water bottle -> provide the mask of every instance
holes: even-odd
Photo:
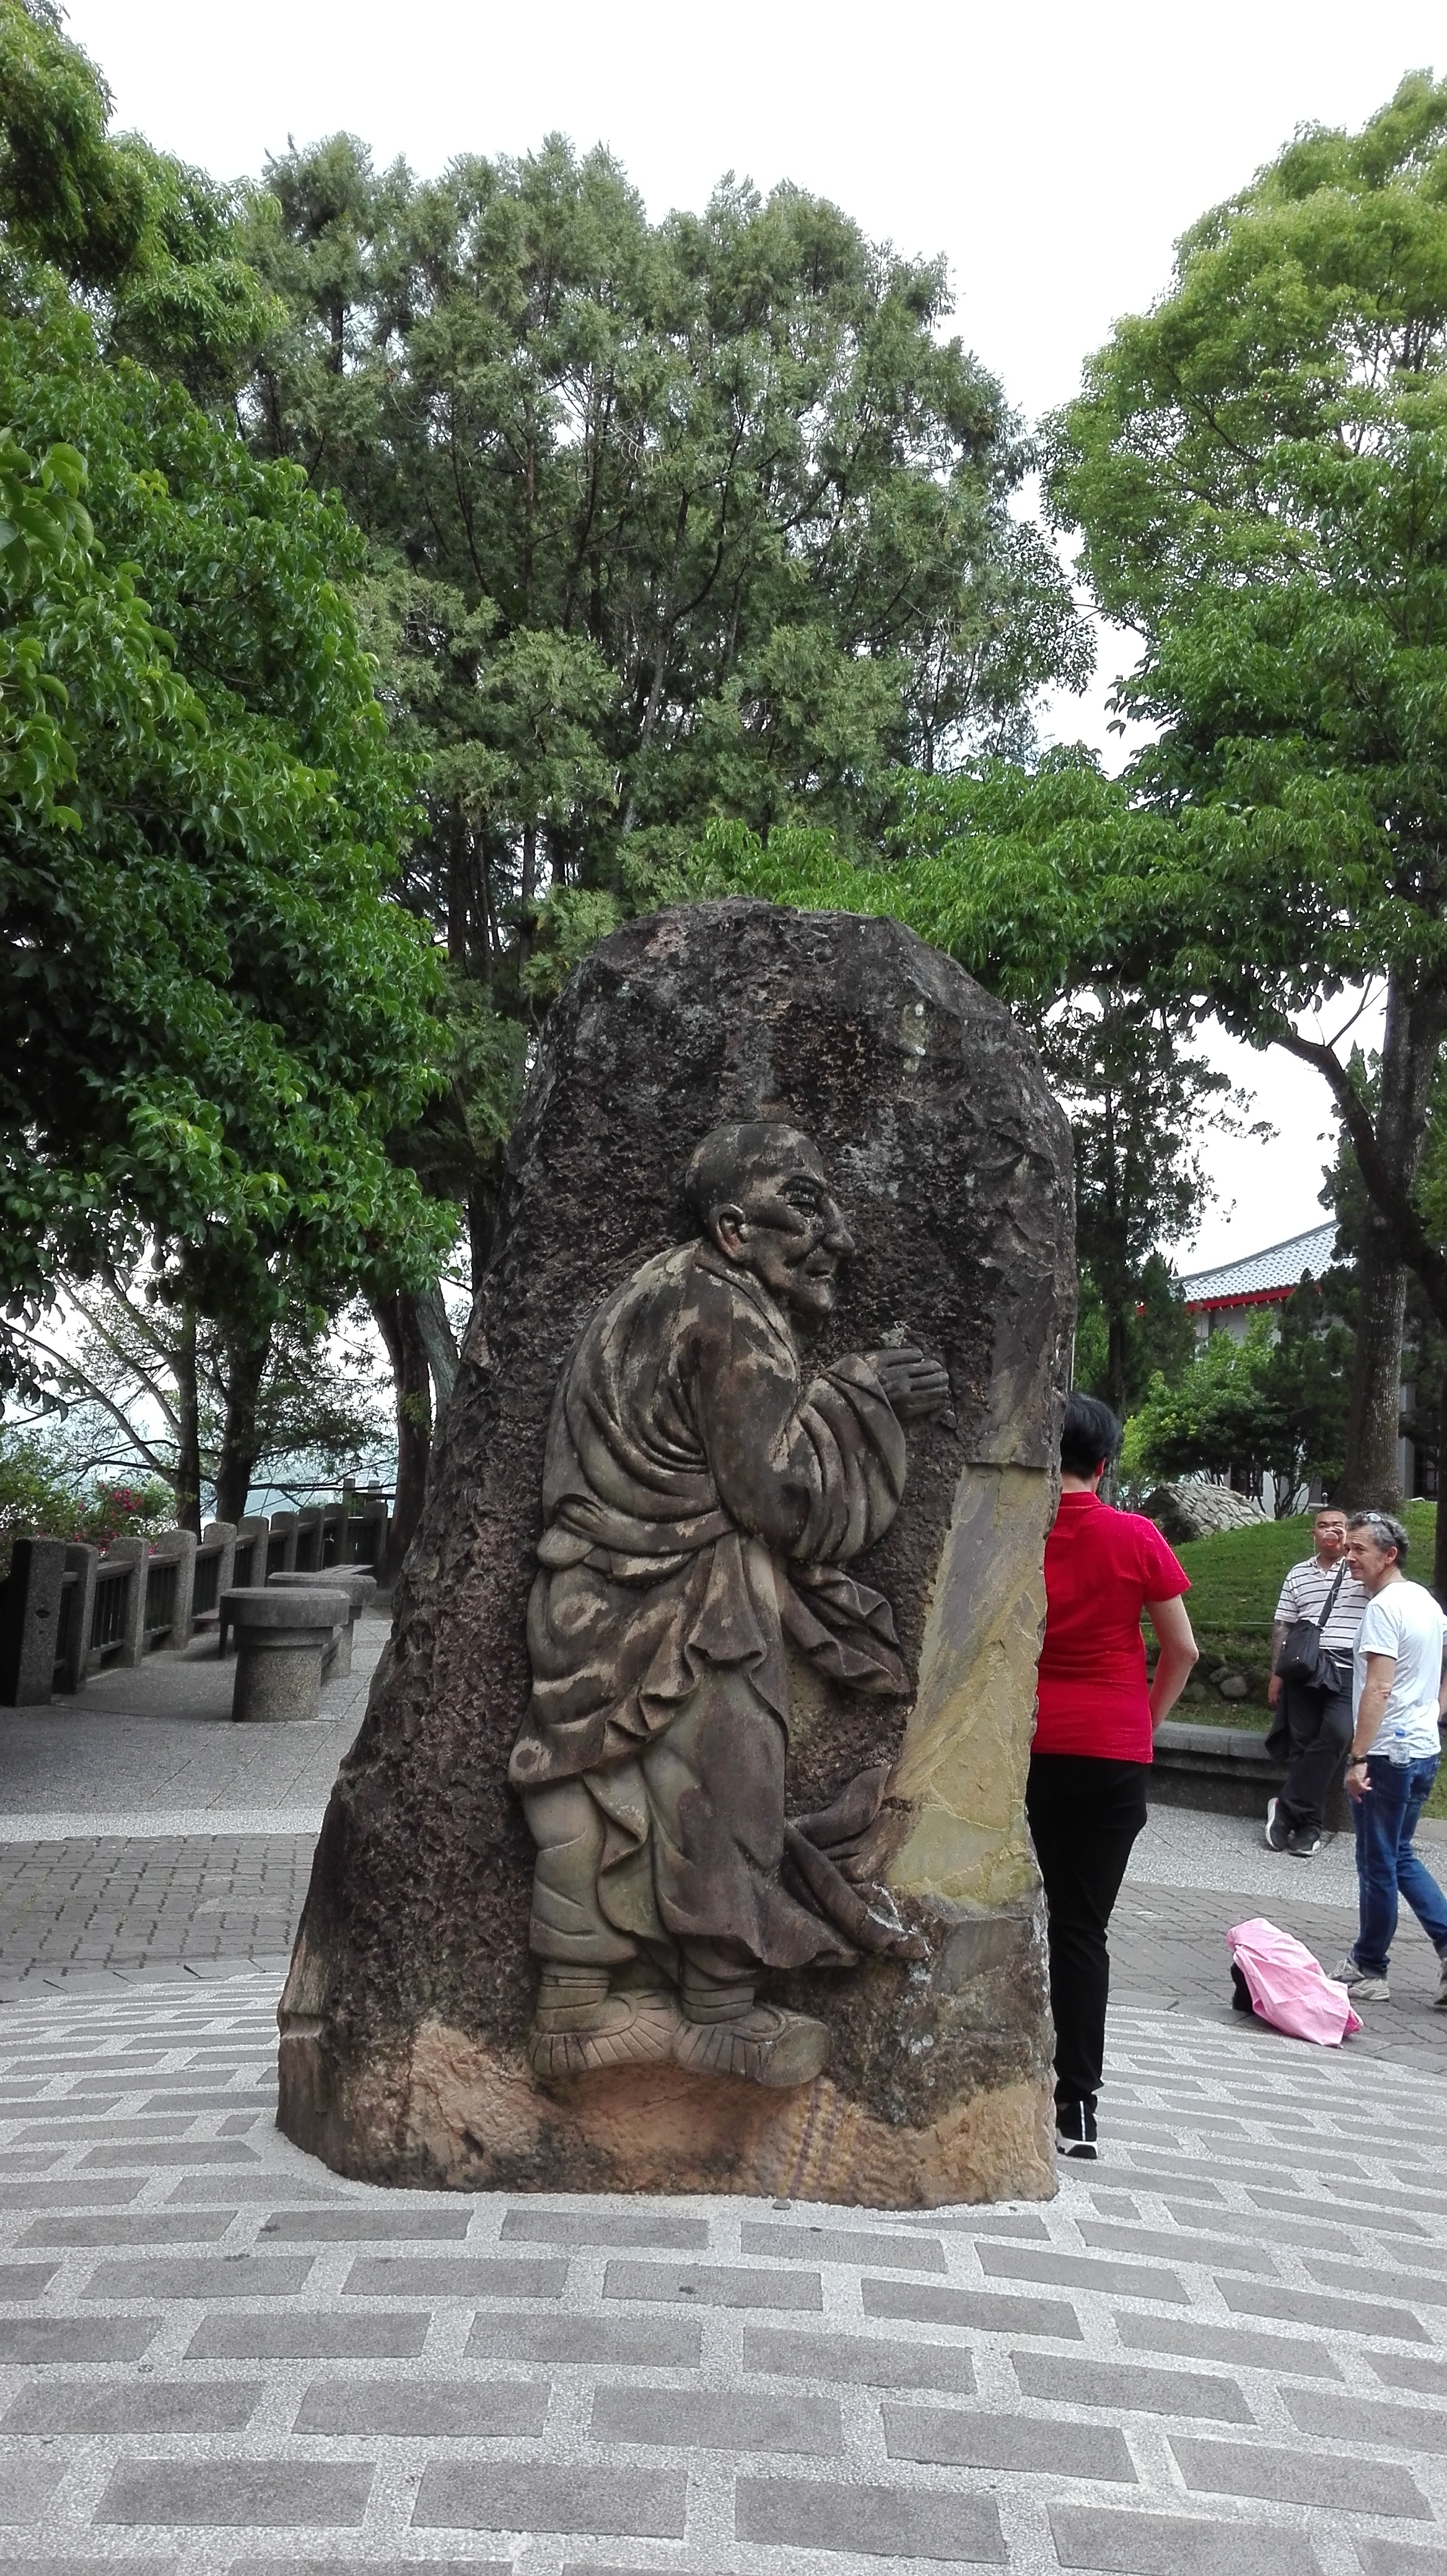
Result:
[[[1396,1767],[1408,1767],[1412,1758],[1408,1748],[1406,1725],[1400,1717],[1394,1725],[1387,1749],[1389,1762]]]

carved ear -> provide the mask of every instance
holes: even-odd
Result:
[[[712,1210],[710,1230],[718,1246],[728,1258],[738,1259],[741,1252],[740,1231],[746,1222],[743,1209],[735,1203],[725,1203]],[[732,1243],[727,1239],[729,1235],[734,1238]]]

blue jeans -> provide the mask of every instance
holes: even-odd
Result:
[[[1370,1792],[1353,1803],[1359,1894],[1360,1925],[1353,1952],[1358,1965],[1372,1976],[1385,1976],[1398,1918],[1398,1897],[1404,1897],[1439,1953],[1447,1958],[1447,1897],[1416,1854],[1411,1841],[1423,1805],[1435,1780],[1439,1759],[1431,1755],[1397,1767],[1384,1757],[1372,1756],[1367,1763]]]

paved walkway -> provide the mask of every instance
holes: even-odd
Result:
[[[517,2576],[864,2576],[884,2565],[1142,2576],[1447,2576],[1447,2018],[1428,2009],[1437,1963],[1413,1925],[1393,1960],[1394,1999],[1342,2053],[1301,2048],[1230,2011],[1224,1927],[1261,1910],[1334,1953],[1353,1928],[1350,1855],[1338,1845],[1307,1866],[1267,1853],[1254,1826],[1160,1810],[1140,1842],[1119,1914],[1103,2164],[1065,2168],[1052,2206],[907,2215],[722,2199],[405,2194],[341,2182],[274,2131],[274,2007],[324,1793],[366,1687],[262,1766],[252,1739],[222,1723],[227,1675],[192,1666],[217,1708],[200,1715],[186,1665],[158,1663],[0,1739],[0,2571],[71,2576],[115,2562],[177,2576],[328,2568],[513,2569]]]

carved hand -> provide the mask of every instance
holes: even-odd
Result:
[[[866,1355],[896,1415],[903,1421],[924,1420],[936,1414],[950,1399],[949,1381],[944,1366],[915,1347],[877,1350]]]

